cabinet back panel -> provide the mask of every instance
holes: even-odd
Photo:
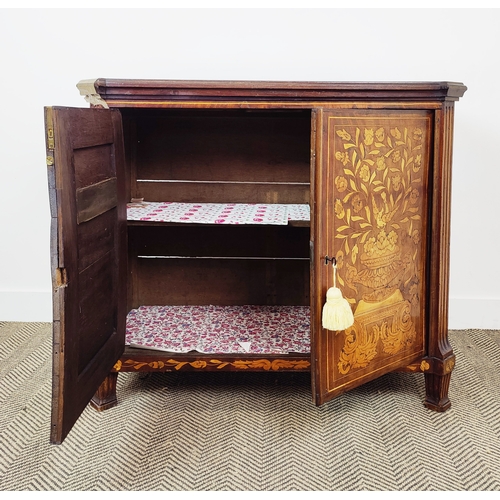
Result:
[[[143,305],[309,305],[309,261],[268,260],[201,259],[138,258],[134,266],[133,287],[134,285],[132,309]]]
[[[170,226],[129,226],[129,268],[130,274],[129,309],[144,305],[239,305],[252,304],[309,305],[309,227],[273,226],[196,226],[187,224]]]
[[[133,197],[143,197],[148,201],[252,202],[304,203],[309,201],[310,128],[311,121],[310,111],[274,112],[250,112],[246,110],[161,110],[145,112],[134,110],[136,146],[134,155],[137,183]]]
[[[158,201],[212,203],[289,203],[296,204],[309,203],[310,195],[309,185],[289,184],[242,183],[186,182],[174,182],[140,181],[137,185],[135,193],[132,197],[137,198],[142,198],[146,201]]]
[[[302,258],[309,259],[309,244],[310,236],[308,227],[274,226],[195,226],[187,224],[174,226],[133,226],[128,228],[129,236],[129,242],[135,255],[154,256],[174,256],[247,257]]]

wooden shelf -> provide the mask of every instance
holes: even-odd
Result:
[[[142,306],[129,312],[127,319],[127,327],[126,344],[132,347],[176,353],[196,352],[200,354],[276,354],[280,355],[293,354],[310,354],[310,310],[308,306],[265,306],[251,305],[233,306],[195,305],[193,306]]]
[[[197,225],[276,225],[280,226],[287,225],[303,227],[308,227],[310,223],[310,210],[308,204],[294,204],[220,203],[189,203],[132,201],[127,206],[127,215],[128,225],[188,224]]]

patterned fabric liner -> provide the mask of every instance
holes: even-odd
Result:
[[[142,306],[129,312],[127,319],[126,344],[133,347],[180,353],[193,352],[218,354],[229,353],[262,353],[271,354],[310,353],[310,310],[308,306],[257,306],[253,305],[233,306]]]
[[[275,225],[287,225],[290,220],[297,221],[308,221],[310,217],[310,209],[308,204],[267,204],[219,203],[189,203],[167,202],[132,202],[127,205],[127,220],[140,221],[211,224],[252,224]]]

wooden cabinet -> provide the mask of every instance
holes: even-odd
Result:
[[[310,371],[314,403],[319,405],[344,392],[391,371],[408,370],[425,374],[426,407],[442,412],[449,407],[448,386],[455,359],[447,337],[450,197],[454,103],[467,89],[461,83],[362,83],[170,81],[98,79],[77,84],[91,106],[84,109],[53,107],[45,108],[47,159],[52,219],[52,269],[54,296],[54,347],[52,443],[61,443],[89,401],[99,410],[116,404],[116,379],[119,372],[209,370]],[[323,330],[320,317],[327,289],[333,284],[332,258],[336,258],[337,282],[354,313],[355,324],[343,331]]]

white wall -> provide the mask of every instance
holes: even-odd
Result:
[[[450,328],[500,328],[500,295],[499,232],[500,196],[499,133],[500,99],[496,85],[500,44],[500,11],[495,9],[331,9],[160,10],[100,9],[74,10],[40,9],[0,11],[1,90],[0,137],[2,147],[0,209],[0,321],[51,321],[51,289],[49,251],[49,212],[46,176],[43,121],[43,105],[87,106],[74,85],[81,79],[102,77],[123,78],[298,80],[353,81],[460,81],[470,88],[456,106],[451,255]]]

